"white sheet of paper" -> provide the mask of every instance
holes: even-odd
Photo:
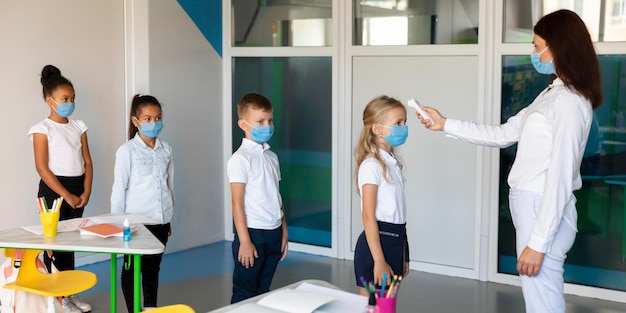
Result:
[[[290,313],[311,313],[317,308],[325,304],[334,300],[334,297],[330,295],[312,292],[300,291],[289,289],[283,289],[270,293],[257,302],[259,303],[257,304]]]
[[[319,294],[329,295],[335,298],[335,300],[316,309],[314,312],[319,313],[336,313],[361,312],[367,306],[367,298],[363,296],[351,293],[341,290],[316,285],[305,282],[295,288],[295,290]]]
[[[250,302],[252,303],[247,303],[243,305],[238,306],[235,308],[231,310],[227,311],[227,313],[286,313],[281,311],[280,311],[270,308],[262,306],[256,303]]]
[[[75,218],[67,220],[59,221],[57,227],[57,232],[68,232],[77,230],[80,227],[85,226],[88,222],[88,218]],[[43,227],[39,224],[40,225],[25,226],[21,227],[24,229],[38,235],[43,235]]]

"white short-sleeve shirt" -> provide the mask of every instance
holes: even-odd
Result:
[[[85,171],[84,159],[82,153],[82,135],[88,129],[85,123],[79,120],[68,119],[68,123],[63,124],[55,122],[48,118],[31,127],[28,132],[28,137],[33,141],[33,134],[38,133],[46,135],[48,139],[48,168],[57,176],[75,177],[83,175]]]
[[[387,168],[387,178],[383,177],[383,168],[377,159],[373,157],[366,158],[359,167],[358,178],[359,190],[362,195],[363,185],[368,184],[378,185],[376,209],[375,214],[377,221],[399,224],[406,224],[406,207],[404,191],[404,179],[398,161],[389,153],[380,149],[380,154]],[[361,202],[361,209],[364,207]]]
[[[272,230],[277,228],[281,225],[282,213],[282,199],[279,192],[280,171],[278,158],[276,154],[270,150],[270,146],[266,143],[260,144],[248,139],[244,138],[241,145],[238,150],[233,153],[227,164],[227,170],[228,178],[230,183],[245,183],[244,207],[247,225],[248,228]]]

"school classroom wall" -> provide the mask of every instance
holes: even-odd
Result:
[[[1,207],[0,230],[39,223],[35,201],[39,178],[34,166],[32,142],[26,137],[29,127],[49,115],[49,108],[43,100],[39,75],[44,64],[54,64],[73,83],[76,91],[76,110],[72,117],[87,122],[90,149],[94,165],[93,193],[84,216],[108,213],[110,209],[110,195],[116,149],[127,139],[128,110],[133,93],[151,93],[162,102],[165,126],[161,138],[171,144],[174,151],[176,204],[172,235],[166,253],[223,240],[223,201],[222,158],[216,147],[222,146],[221,95],[221,59],[201,35],[195,25],[175,0],[145,0],[54,0],[0,1],[0,10],[5,16],[0,22],[0,69],[0,94],[5,95],[0,107],[4,113],[4,122],[0,124],[4,147],[1,167],[4,179],[0,180],[0,197],[4,200]],[[107,256],[78,254],[77,265],[94,262]]]

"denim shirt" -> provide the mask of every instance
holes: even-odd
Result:
[[[173,213],[174,198],[173,185],[174,167],[171,148],[167,143],[157,138],[153,149],[146,145],[138,134],[134,138],[128,141],[117,150],[114,171],[114,181],[111,196],[111,213],[124,213],[139,214],[151,219],[157,224],[166,224],[172,221]]]

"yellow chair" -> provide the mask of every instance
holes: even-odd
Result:
[[[158,313],[195,313],[195,311],[190,307],[186,305],[182,304],[177,304],[173,305],[170,305],[153,309],[154,310],[145,311],[143,312]]]
[[[39,250],[25,250],[21,258],[21,263],[18,274],[15,282],[4,285],[4,288],[24,291],[40,295],[57,297],[71,295],[79,293],[89,289],[95,285],[97,281],[97,276],[93,273],[80,270],[70,270],[47,274],[41,273],[37,267],[37,261],[38,255],[42,252]],[[15,249],[4,249],[4,255],[13,259],[15,258]]]

